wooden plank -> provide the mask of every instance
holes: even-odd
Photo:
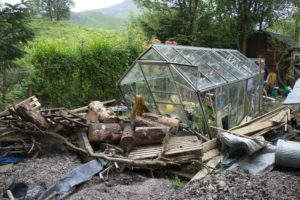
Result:
[[[203,149],[203,153],[207,152],[212,149],[217,148],[217,138],[215,138],[215,139],[207,141],[207,142],[202,143]]]
[[[169,156],[178,154],[182,153],[193,152],[202,152],[202,145],[196,136],[187,136],[183,137],[170,137],[167,144],[166,145],[166,150],[164,154],[164,155]],[[128,157],[132,159],[137,159],[152,158],[156,157],[161,153],[162,149],[162,145],[150,145],[143,147],[139,147],[134,150],[130,153]]]
[[[274,113],[276,116],[276,112],[277,113],[289,107],[283,106],[280,107],[270,112],[263,115],[259,116],[244,124],[233,127],[234,128],[228,129],[231,131],[237,129],[239,129],[248,125],[252,123],[268,117],[269,116],[273,115],[274,117]]]
[[[284,119],[288,112],[289,111],[286,110],[282,111],[272,118],[270,120],[275,123],[277,124],[281,123]]]
[[[260,122],[254,123],[244,127],[238,129],[232,130],[230,132],[241,135],[248,135],[252,133],[258,132],[259,131],[273,126],[273,122],[271,121],[266,121],[264,122]]]
[[[203,154],[202,158],[202,162],[203,160],[204,162],[208,160],[212,159],[212,158],[217,156],[220,155],[220,151],[217,149],[213,149]]]
[[[242,125],[252,120],[252,117],[248,116],[245,116],[245,117],[240,124],[241,125]]]
[[[196,180],[202,179],[204,177],[212,172],[219,163],[221,160],[221,156],[217,156],[215,157],[210,160],[209,161],[206,165],[206,167],[205,167],[196,174],[191,180],[191,181]]]

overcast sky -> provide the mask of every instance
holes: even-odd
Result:
[[[75,8],[72,9],[72,11],[76,12],[86,10],[96,9],[101,8],[108,7],[112,5],[114,5],[120,3],[125,0],[74,0],[75,4]],[[22,0],[0,0],[0,2],[5,2],[13,4],[16,3],[20,2]]]

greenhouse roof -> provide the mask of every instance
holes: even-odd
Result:
[[[136,62],[141,64],[150,63],[157,65],[160,64],[171,64],[177,72],[181,74],[186,81],[196,90],[200,91],[208,89],[219,85],[246,79],[256,76],[259,72],[259,67],[251,60],[236,50],[230,49],[216,49],[174,45],[168,45],[154,44],[145,53],[140,56]]]

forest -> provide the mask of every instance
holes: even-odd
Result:
[[[150,46],[152,39],[157,39],[163,42],[168,41],[175,41],[179,44],[215,48],[228,48],[237,49],[245,53],[247,37],[253,32],[263,30],[273,31],[292,38],[297,42],[299,38],[300,18],[299,0],[155,0],[133,0],[139,12],[131,15],[120,23],[118,29],[105,30],[98,27],[89,27],[75,24],[69,20],[72,15],[71,8],[75,5],[72,0],[26,0],[19,4],[0,4],[0,41],[1,97],[0,108],[4,109],[8,105],[32,95],[36,95],[45,106],[52,107],[66,106],[70,108],[86,104],[93,100],[104,100],[121,97],[116,87],[116,82],[141,52]],[[99,14],[98,21],[105,22],[106,18]],[[113,19],[110,24],[114,23]]]

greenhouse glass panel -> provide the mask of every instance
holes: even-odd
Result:
[[[245,99],[245,115],[248,116],[252,116],[250,115],[255,114],[254,109],[255,103],[254,98],[255,100],[254,94],[255,96],[255,82],[254,84],[255,78],[252,78],[247,80],[247,87]]]
[[[240,82],[239,87],[239,91],[238,95],[239,99],[238,112],[237,123],[239,124],[243,119],[245,115],[244,116],[245,112],[245,97],[246,85],[246,81],[244,80]]]
[[[133,83],[144,80],[144,77],[139,66],[139,64],[135,64],[131,69],[125,76],[121,81],[120,84],[122,85],[126,84]]]
[[[141,58],[143,60],[159,60],[164,61],[165,59],[161,57],[161,56],[155,49],[151,49],[145,53]]]
[[[221,76],[228,81],[234,81],[238,79],[230,73],[230,69],[228,69],[228,65],[225,64],[220,61],[219,57],[217,57],[214,53],[210,52],[208,56],[207,54],[207,64],[213,68]],[[222,64],[224,65],[219,65]]]
[[[180,105],[167,104],[157,103],[157,104],[159,108],[160,113],[168,116],[172,118],[182,119],[180,120],[184,122],[184,123],[188,123],[188,121],[185,114],[182,109],[182,106]]]
[[[206,52],[202,50],[186,49],[176,48],[177,51],[193,65],[197,65],[197,64],[201,58]]]
[[[230,128],[234,126],[238,123],[238,117],[239,101],[239,97],[238,97],[240,89],[239,84],[241,83],[233,83],[229,85],[229,94],[228,98],[229,102],[229,128]]]
[[[216,52],[221,56],[224,58],[236,68],[240,73],[241,77],[240,79],[242,79],[250,76],[253,75],[249,72],[250,70],[245,69],[245,67],[248,68],[248,67],[242,64],[245,62],[242,62],[229,52],[227,51],[223,51],[217,50]]]
[[[197,90],[200,90],[214,86],[215,85],[199,72],[197,67],[186,66],[176,65],[176,69],[187,79],[188,79]],[[177,76],[176,81],[183,78],[182,77],[178,78]]]
[[[142,69],[149,84],[152,92],[167,92],[165,91],[172,92],[176,92],[175,86],[173,82],[170,78],[171,78],[170,72],[167,65],[157,65],[153,64],[151,65],[145,64],[141,64]]]
[[[172,47],[162,46],[159,45],[154,48],[170,62],[172,63],[185,64],[189,65],[190,63],[182,56]]]
[[[201,91],[200,96],[204,113],[206,117],[207,123],[209,126],[213,126],[215,127],[217,126],[216,113],[216,102],[215,89],[213,89],[208,91],[202,92]]]
[[[232,67],[232,65],[222,57],[215,52],[212,52],[211,55],[214,59],[216,59],[219,65],[224,68],[224,70],[228,71],[228,73],[229,73],[234,77],[230,77],[226,78],[229,79],[231,81],[238,80],[236,79],[241,79],[242,76],[243,78],[243,74],[238,70],[234,67]]]
[[[216,107],[217,119],[217,123],[218,127],[220,127],[225,130],[228,130],[229,128],[229,123],[228,119],[229,111],[228,92],[228,86],[224,86],[216,88]]]

